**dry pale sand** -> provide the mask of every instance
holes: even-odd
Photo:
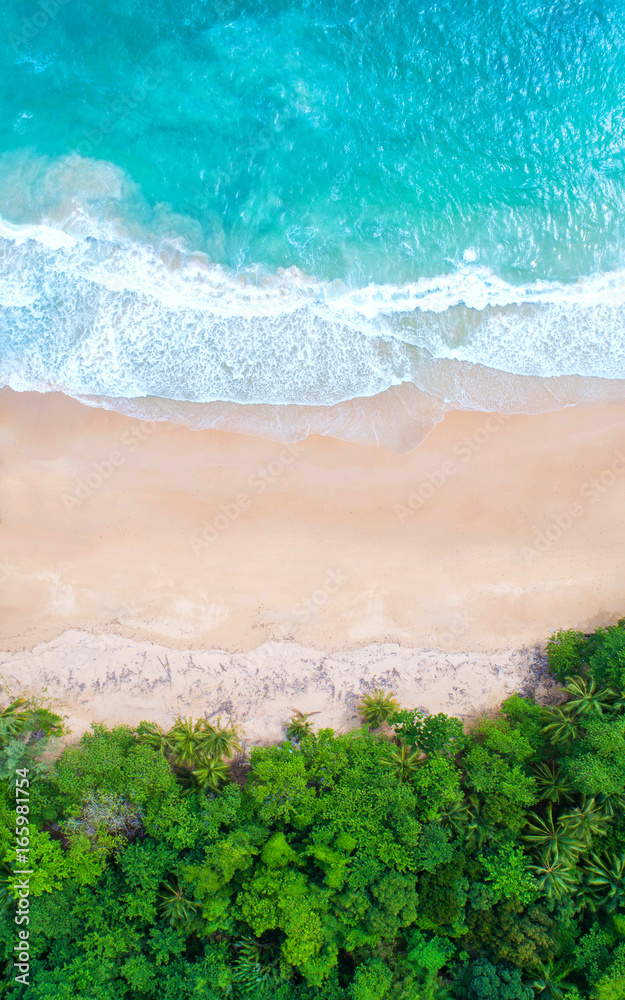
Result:
[[[55,394],[16,394],[7,389],[0,396],[1,485],[0,490],[0,647],[10,654],[38,648],[24,659],[6,658],[0,673],[36,686],[44,668],[56,695],[72,701],[83,670],[94,717],[137,717],[229,702],[238,717],[277,719],[269,703],[283,687],[290,701],[299,691],[326,712],[329,721],[346,715],[364,684],[374,684],[388,669],[400,671],[393,684],[427,707],[446,706],[456,680],[445,654],[472,650],[461,684],[469,693],[459,714],[474,714],[508,690],[479,671],[503,667],[490,654],[529,663],[528,655],[509,651],[531,649],[559,627],[593,628],[625,614],[625,403],[601,403],[531,416],[496,417],[472,412],[451,412],[419,449],[403,455],[315,436],[293,447],[243,435],[190,429],[169,423],[147,424]],[[267,645],[277,673],[252,679],[243,659],[227,655]],[[102,685],[109,666],[119,681],[125,657],[151,666],[110,691]],[[156,691],[165,647],[173,676],[158,697],[147,697],[151,681]],[[224,664],[197,674],[197,699],[184,664]],[[310,678],[330,652],[329,682],[315,685]],[[85,657],[71,630],[80,629],[91,652]],[[346,693],[340,705],[327,695],[328,683]],[[429,665],[426,681],[419,680],[425,656]]]

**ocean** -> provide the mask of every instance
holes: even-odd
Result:
[[[529,413],[593,400],[625,398],[625,7],[622,0],[485,0],[305,2],[254,0],[7,0],[0,15],[0,384],[18,391],[61,391],[86,402],[141,416],[296,440],[310,430],[402,450],[416,446],[449,408]]]

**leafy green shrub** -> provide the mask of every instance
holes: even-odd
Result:
[[[603,629],[598,629],[589,639],[588,671],[591,677],[600,684],[611,686],[615,688],[620,692],[625,692],[625,619],[620,619],[616,625]]]
[[[400,740],[428,755],[437,754],[447,756],[455,756],[466,744],[462,722],[458,719],[444,714],[428,715],[418,710],[403,710],[392,714],[388,720]]]
[[[607,969],[598,981],[591,984],[590,996],[591,1000],[624,1000],[625,996],[625,944],[620,944],[614,951]]]
[[[78,817],[91,796],[120,796],[141,813],[143,825],[147,833],[175,840],[180,843],[193,841],[197,833],[197,820],[193,817],[191,808],[183,798],[169,764],[163,755],[148,745],[139,742],[135,733],[123,725],[110,730],[103,726],[94,724],[90,733],[85,733],[77,744],[66,749],[55,765],[53,774],[55,783],[63,799],[65,819]]]
[[[541,758],[547,754],[548,740],[543,733],[544,721],[544,708],[531,698],[526,698],[516,693],[503,702],[501,708],[502,713],[512,728],[517,731],[528,740],[533,750],[533,756]]]
[[[449,963],[456,950],[455,944],[447,937],[439,935],[425,935],[421,930],[413,930],[406,933],[407,947],[407,960],[416,971],[420,985],[429,993],[435,985],[440,971]]]
[[[586,636],[579,631],[569,630],[560,631],[551,636],[547,644],[547,652],[549,668],[559,681],[564,682],[576,675],[587,675],[600,686],[613,687],[618,692],[625,692],[625,617],[612,626],[597,629],[592,635]]]
[[[520,970],[513,967],[500,964],[494,964],[485,958],[480,958],[469,966],[462,974],[456,988],[456,995],[459,1000],[534,1000],[534,992],[530,985],[523,984]]]
[[[562,766],[573,788],[583,795],[597,795],[612,796],[621,794],[625,788],[625,715],[610,718],[598,717],[589,717],[575,745],[562,760]]]
[[[494,893],[493,902],[498,902],[502,899],[517,898],[524,906],[535,900],[539,894],[536,884],[529,869],[529,862],[520,847],[515,848],[512,844],[508,843],[489,855],[481,856],[480,859],[487,872],[486,881],[491,883]]]
[[[558,681],[564,682],[569,676],[583,672],[585,662],[584,655],[587,645],[587,640],[582,632],[574,630],[560,630],[552,635],[548,641],[546,649],[550,671],[554,674]]]

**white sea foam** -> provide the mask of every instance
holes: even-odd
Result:
[[[503,375],[549,379],[571,376],[615,380],[625,377],[625,271],[593,275],[569,284],[544,280],[516,286],[473,262],[471,252],[449,273],[398,286],[349,287],[341,281],[322,283],[293,268],[269,274],[256,267],[235,275],[191,250],[192,236],[182,237],[186,223],[162,205],[149,214],[139,192],[114,165],[73,157],[45,164],[30,160],[0,172],[0,201],[12,201],[19,223],[0,220],[0,248],[3,264],[0,276],[0,381],[17,389],[59,389],[73,395],[136,399],[155,396],[180,401],[329,406],[410,382],[449,405],[524,408],[517,382],[513,393]],[[471,376],[472,365],[492,370],[490,378]]]
[[[52,249],[68,248],[76,245],[77,240],[62,230],[43,225],[13,225],[0,218],[0,238],[16,245],[20,246],[32,240]]]
[[[402,313],[414,311],[441,313],[459,304],[477,310],[493,307],[532,305],[580,306],[586,308],[601,306],[623,306],[625,302],[625,271],[615,271],[581,278],[571,283],[541,280],[526,284],[514,285],[497,276],[489,269],[482,266],[465,263],[446,274],[425,278],[402,286],[384,285],[371,285],[335,296],[334,302],[341,307],[351,308],[369,317],[384,313]]]

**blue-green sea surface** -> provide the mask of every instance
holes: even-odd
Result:
[[[331,405],[408,383],[453,405],[506,406],[510,399],[481,399],[483,368],[517,377],[513,405],[523,409],[522,379],[576,377],[610,380],[625,378],[625,9],[621,0],[489,0],[429,2],[202,0],[7,0],[0,16],[0,382],[18,389],[58,389],[76,395],[255,404]],[[438,361],[458,368],[442,389]]]

